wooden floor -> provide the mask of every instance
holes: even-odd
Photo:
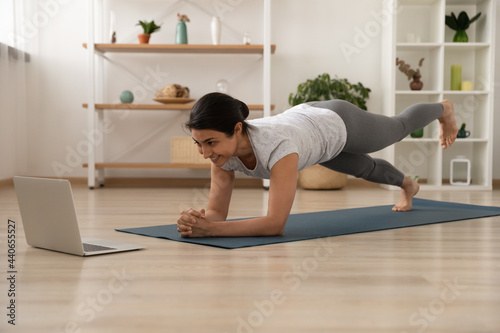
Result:
[[[500,332],[500,217],[450,223],[232,250],[227,250],[120,233],[113,229],[174,223],[180,210],[191,206],[202,207],[206,201],[206,189],[131,188],[104,188],[91,191],[77,183],[73,188],[82,235],[86,237],[108,238],[144,245],[147,250],[85,258],[27,247],[13,188],[0,187],[0,251],[2,275],[0,281],[0,332],[9,332],[326,332]],[[352,187],[337,191],[298,191],[293,208],[293,213],[390,204],[395,202],[399,192],[370,187]],[[9,326],[8,308],[7,218],[17,222],[16,274],[16,327]],[[266,212],[267,191],[259,189],[236,189],[233,197],[231,218],[254,216]],[[469,192],[465,189],[457,192],[421,192],[418,197],[455,202],[500,206],[500,189],[489,192]]]

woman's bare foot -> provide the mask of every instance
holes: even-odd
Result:
[[[440,125],[440,130],[439,137],[442,148],[445,149],[452,145],[455,140],[457,136],[458,130],[454,114],[453,104],[448,100],[444,100],[440,103],[443,105],[443,110],[442,117],[438,118]]]
[[[403,183],[401,186],[401,194],[400,198],[398,202],[392,209],[394,211],[408,211],[412,210],[412,200],[414,196],[418,193],[419,189],[419,184],[408,176],[405,176]]]

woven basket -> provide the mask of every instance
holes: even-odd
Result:
[[[302,188],[306,189],[315,190],[322,190],[341,189],[346,185],[347,181],[347,175],[345,174],[334,171],[320,165],[315,165],[302,170],[299,173],[299,184]]]
[[[209,164],[211,163],[209,159],[204,159],[202,155],[197,150],[193,140],[191,137],[172,137],[170,143],[171,141],[171,148],[170,152],[171,156],[170,157],[171,163],[177,163],[200,164]]]

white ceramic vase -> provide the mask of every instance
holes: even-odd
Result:
[[[211,33],[212,41],[213,45],[218,45],[220,44],[221,32],[221,26],[220,19],[217,17],[212,17],[211,24]]]

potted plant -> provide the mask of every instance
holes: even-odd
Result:
[[[313,79],[299,84],[295,94],[291,93],[289,96],[289,104],[293,106],[306,102],[339,99],[345,100],[359,107],[364,110],[367,110],[366,103],[366,99],[368,99],[371,89],[364,87],[361,83],[351,84],[346,78],[336,78],[332,79],[328,73],[325,73]]]
[[[466,31],[472,23],[476,21],[480,17],[481,11],[470,20],[468,15],[465,11],[459,12],[458,19],[452,11],[450,16],[446,15],[445,20],[445,24],[450,28],[456,32],[453,39],[453,42],[468,42],[468,37]]]
[[[289,94],[289,104],[293,106],[303,103],[314,101],[319,101],[335,99],[340,99],[345,100],[359,107],[364,110],[367,110],[366,101],[369,97],[370,89],[365,87],[362,83],[351,84],[346,78],[331,78],[329,74],[325,73],[312,80],[308,80],[298,85],[297,92]],[[329,169],[320,165],[316,165],[307,168],[299,172],[299,184],[302,188],[309,189],[340,189],[345,186],[347,179],[347,175]]]
[[[161,26],[162,25],[159,26],[155,24],[154,20],[150,22],[144,21],[138,21],[140,22],[136,24],[139,25],[143,28],[143,34],[139,34],[138,36],[139,40],[139,43],[144,44],[150,43],[149,42],[149,41],[151,34],[160,30]]]
[[[413,90],[421,90],[423,87],[423,82],[419,80],[421,77],[420,68],[423,64],[424,58],[419,59],[418,67],[416,70],[412,69],[410,65],[406,63],[403,59],[396,58],[396,65],[401,72],[407,76],[408,80],[413,79],[413,80],[410,84],[410,89]]]
[[[410,90],[421,90],[423,87],[423,82],[419,80],[421,79],[420,67],[422,67],[425,58],[420,58],[417,69],[412,69],[410,65],[403,60],[397,57],[396,60],[396,65],[401,72],[407,76],[408,80],[413,79],[410,83]],[[422,138],[424,133],[423,128],[415,131],[411,133],[411,138]]]

